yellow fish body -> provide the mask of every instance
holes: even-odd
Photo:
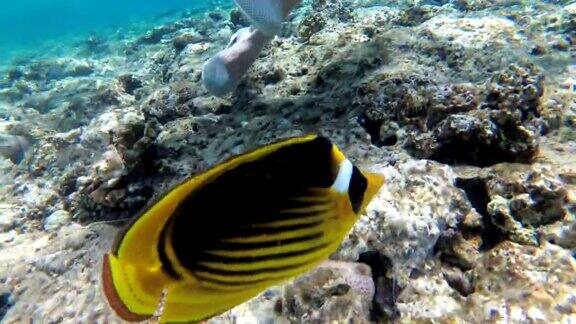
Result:
[[[338,247],[368,203],[385,181],[380,175],[362,173],[327,139],[313,134],[279,141],[230,159],[194,177],[189,178],[176,186],[145,210],[119,235],[112,251],[104,256],[102,279],[105,293],[109,303],[119,316],[128,321],[141,321],[153,316],[163,296],[164,304],[161,321],[198,321],[215,316],[255,296],[267,288],[310,270],[329,257]]]

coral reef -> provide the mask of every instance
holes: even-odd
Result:
[[[496,170],[496,172],[506,172],[507,176],[494,177],[486,182],[488,192],[492,200],[488,205],[488,212],[491,216],[493,223],[509,234],[511,239],[520,243],[530,242],[537,245],[537,234],[528,229],[537,228],[564,219],[568,214],[567,206],[568,200],[568,192],[561,180],[551,172],[549,167],[536,165],[530,170],[520,170],[512,173],[510,168]]]
[[[449,164],[470,164],[480,166],[488,166],[503,162],[530,162],[538,150],[538,137],[554,127],[540,118],[542,109],[540,99],[544,93],[543,76],[532,68],[528,70],[512,65],[507,69],[494,75],[485,86],[475,86],[468,84],[446,85],[438,85],[434,82],[416,75],[398,79],[388,79],[380,83],[375,91],[374,105],[366,110],[361,117],[367,130],[372,135],[374,144],[384,145],[390,141],[390,131],[381,127],[389,127],[390,122],[403,126],[409,130],[404,136],[404,146],[417,157],[430,159]]]
[[[355,321],[359,322],[479,322],[575,322],[576,190],[576,69],[573,65],[576,7],[567,1],[534,1],[532,7],[513,1],[471,0],[385,3],[377,0],[324,1],[309,0],[294,8],[274,38],[267,39],[234,81],[235,92],[224,98],[215,97],[202,85],[202,65],[226,47],[231,37],[251,23],[240,10],[224,6],[210,11],[180,12],[162,24],[153,23],[109,37],[94,35],[72,44],[59,54],[40,53],[0,68],[0,321],[27,322],[117,322],[99,292],[100,256],[111,247],[115,232],[147,202],[181,180],[231,156],[276,139],[315,132],[331,138],[357,166],[386,175],[387,182],[330,261],[300,278],[270,289],[254,299],[208,321],[214,323]]]
[[[325,26],[326,22],[324,17],[321,13],[315,12],[305,17],[300,23],[298,27],[298,35],[304,39],[309,40],[312,35],[318,32]]]
[[[311,272],[298,278],[284,287],[284,295],[280,314],[284,314],[292,322],[315,321],[368,321],[375,289],[370,267],[361,263],[327,262]]]
[[[378,171],[384,174],[388,184],[370,204],[365,217],[361,218],[355,227],[351,235],[359,238],[357,243],[358,249],[345,242],[341,251],[345,253],[345,259],[357,260],[364,249],[375,250],[386,256],[392,263],[396,277],[400,284],[409,278],[411,270],[419,267],[433,249],[442,233],[450,228],[456,228],[470,210],[470,207],[461,191],[453,183],[455,178],[450,169],[428,161],[411,161],[392,167],[388,167]],[[363,237],[368,242],[361,242]]]
[[[573,276],[576,266],[576,262],[572,256],[556,246],[545,244],[539,248],[518,245],[510,242],[505,242],[483,256],[479,265],[474,272],[475,282],[475,293],[470,296],[468,307],[464,307],[459,310],[465,314],[462,318],[467,320],[496,321],[510,321],[514,322],[531,321],[569,322],[574,319],[576,309],[574,309],[575,291],[575,284]],[[545,276],[538,276],[537,273],[545,273]]]

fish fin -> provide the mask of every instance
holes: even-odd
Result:
[[[364,213],[368,205],[378,193],[385,183],[385,178],[383,174],[369,172],[364,174],[368,181],[367,187],[364,196],[362,206],[359,213]]]
[[[168,320],[178,322],[194,322],[201,321],[216,316],[249,299],[260,293],[262,289],[254,289],[229,292],[225,292],[208,288],[194,283],[183,283],[170,288],[165,301],[164,310],[161,321]]]
[[[165,277],[160,271],[148,270],[143,267],[137,267],[121,260],[112,254],[106,254],[103,259],[102,274],[102,284],[104,292],[111,307],[122,319],[132,322],[142,321],[150,318],[153,316],[162,297],[163,290],[167,284]]]

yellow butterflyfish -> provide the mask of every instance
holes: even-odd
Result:
[[[199,321],[222,313],[250,299],[269,287],[280,283],[312,269],[335,252],[369,202],[385,181],[381,175],[362,172],[349,161],[340,150],[326,138],[314,135],[308,135],[279,141],[232,158],[180,183],[150,205],[119,234],[112,251],[104,256],[102,279],[105,294],[110,305],[121,318],[130,321],[141,321],[154,316],[162,299],[163,305],[160,321],[164,322]]]

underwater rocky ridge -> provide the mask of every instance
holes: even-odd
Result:
[[[231,3],[209,11],[175,12],[167,22],[120,34],[94,35],[62,47],[57,53],[26,55],[0,67],[0,320],[4,323],[120,322],[101,295],[100,274],[102,254],[108,251],[119,228],[153,198],[185,178],[231,156],[281,138],[315,132],[329,138],[359,167],[384,174],[387,182],[330,261],[282,286],[272,287],[254,299],[212,319],[209,323],[442,322],[576,322],[576,4],[570,1],[468,0],[411,1],[345,0],[306,0],[291,13],[279,37],[272,39],[231,96],[216,98],[201,85],[201,64],[227,45],[232,34],[250,23]]]

